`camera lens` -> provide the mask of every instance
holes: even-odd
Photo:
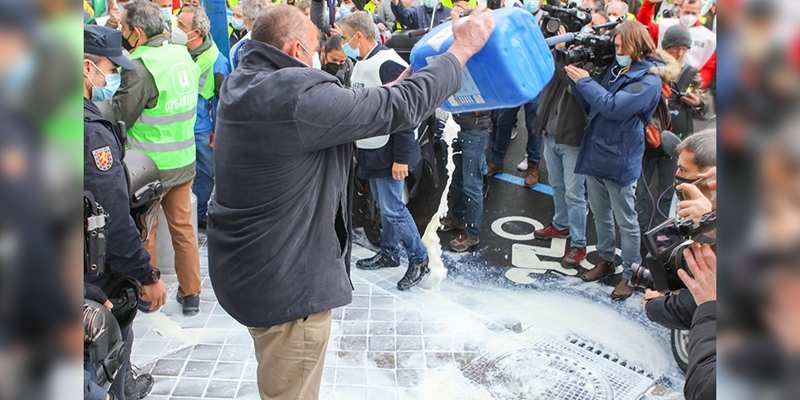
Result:
[[[638,264],[632,265],[633,273],[630,279],[629,283],[635,287],[644,288],[653,288],[653,282],[650,270],[643,266]]]
[[[558,30],[561,25],[560,21],[557,19],[553,18],[548,20],[545,27],[548,32],[551,33],[557,33]]]

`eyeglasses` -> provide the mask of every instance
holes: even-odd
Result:
[[[313,53],[309,53],[311,52],[304,46],[302,42],[298,41],[298,42],[300,45],[304,50],[305,51],[311,56],[313,57]]]

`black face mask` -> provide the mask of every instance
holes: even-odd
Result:
[[[132,29],[131,31],[127,38],[124,38],[124,40],[122,40],[122,45],[125,50],[129,52],[134,48],[134,46],[130,44],[129,40],[132,35],[133,35],[134,31]]]
[[[337,74],[343,65],[341,64],[334,63],[330,62],[326,62],[322,68],[325,71],[334,76]]]
[[[685,183],[688,184],[692,184],[698,179],[690,179],[675,175],[673,187],[675,191],[676,195],[679,201],[686,200],[686,197],[682,190],[677,190],[677,186]]]

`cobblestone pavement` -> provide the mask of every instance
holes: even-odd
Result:
[[[449,280],[437,292],[418,287],[403,293],[394,287],[405,271],[403,267],[364,272],[352,267],[354,290],[353,303],[332,311],[333,324],[322,381],[320,399],[371,399],[388,400],[395,399],[492,398],[487,392],[465,381],[460,371],[492,349],[492,344],[504,340],[523,330],[520,320],[470,296],[468,292],[452,290],[456,284]],[[255,357],[251,338],[246,328],[232,319],[217,303],[208,275],[206,248],[201,234],[201,272],[203,279],[200,315],[185,318],[175,298],[178,284],[174,273],[164,273],[163,278],[169,289],[169,303],[159,312],[139,315],[134,323],[135,341],[132,360],[140,369],[153,375],[157,383],[148,399],[214,399],[219,398],[258,399]],[[353,261],[375,254],[370,250],[355,244]]]

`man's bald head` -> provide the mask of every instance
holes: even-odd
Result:
[[[317,30],[311,21],[300,11],[294,7],[286,5],[271,6],[259,15],[253,27],[251,38],[268,44],[301,61],[311,66],[313,58],[313,54],[317,49],[318,45]]]

